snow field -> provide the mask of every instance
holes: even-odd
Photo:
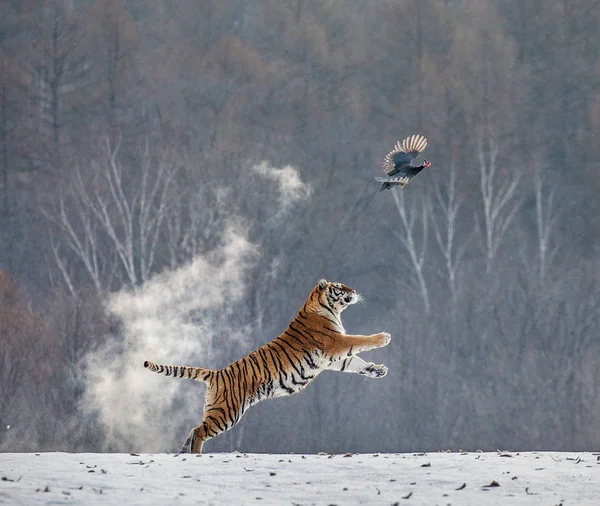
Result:
[[[52,453],[33,454],[13,453],[0,454],[0,504],[19,505],[71,504],[78,505],[110,504],[143,505],[195,504],[208,505],[345,505],[349,504],[408,505],[585,505],[600,505],[600,453],[521,452],[473,453],[440,453],[419,454],[364,454],[328,455],[210,453],[204,455]]]

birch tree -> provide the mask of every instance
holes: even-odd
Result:
[[[515,172],[502,176],[499,171],[497,160],[498,154],[498,147],[493,138],[488,138],[486,142],[480,140],[478,152],[480,184],[482,211],[482,218],[476,217],[476,224],[480,234],[480,238],[486,264],[486,272],[490,272],[492,264],[504,237],[520,206],[520,201],[516,194],[516,190],[520,179],[520,173]]]
[[[547,184],[544,180],[541,167],[536,164],[534,176],[534,188],[536,211],[536,232],[538,260],[538,275],[540,284],[544,284],[548,267],[552,261],[558,250],[558,245],[552,241],[558,215],[558,209],[555,202],[555,188]]]
[[[154,153],[147,140],[139,158],[126,167],[119,157],[120,145],[112,146],[109,140],[105,139],[101,159],[92,162],[93,178],[87,178],[80,165],[75,167],[73,180],[67,196],[61,194],[55,211],[43,210],[45,216],[55,224],[60,233],[58,237],[52,236],[52,248],[57,267],[70,291],[75,295],[76,285],[67,266],[70,259],[75,259],[82,266],[98,292],[110,290],[113,280],[118,279],[132,288],[148,280],[156,264],[159,239],[169,204],[169,189],[178,167],[173,153],[167,148]]]

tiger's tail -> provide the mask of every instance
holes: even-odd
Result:
[[[212,379],[216,371],[197,367],[170,365],[166,365],[156,364],[149,361],[144,361],[144,367],[158,373],[179,378],[185,378],[207,383]]]

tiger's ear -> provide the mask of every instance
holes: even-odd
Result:
[[[318,284],[321,289],[324,289],[326,287],[328,283],[326,279],[320,279]]]

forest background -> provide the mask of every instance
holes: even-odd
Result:
[[[354,375],[325,373],[301,395],[260,404],[233,430],[206,444],[207,451],[308,452],[534,449],[573,450],[598,448],[600,408],[600,176],[600,2],[592,0],[377,0],[260,0],[0,0],[0,449],[4,451],[175,451],[201,416],[203,386],[150,374],[142,368],[143,360],[218,368],[246,354],[282,332],[320,278],[344,282],[364,295],[368,304],[351,307],[344,315],[345,328],[354,333],[391,332],[392,344],[367,356],[390,367],[388,377],[377,381]],[[424,155],[434,164],[404,189],[374,196],[382,159],[397,140],[417,132],[430,139]]]

